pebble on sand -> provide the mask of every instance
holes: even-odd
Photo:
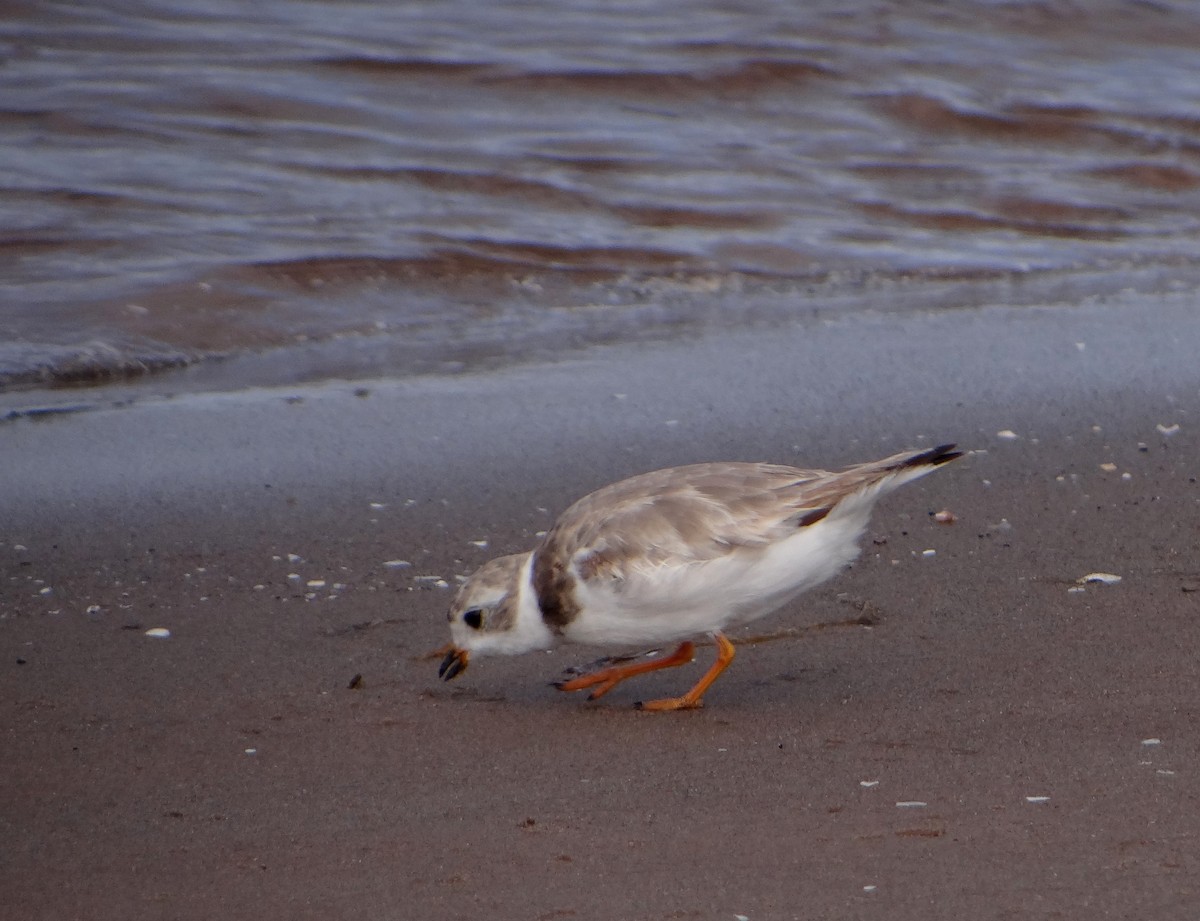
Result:
[[[1094,583],[1110,585],[1118,583],[1122,580],[1121,576],[1110,573],[1102,572],[1093,572],[1084,576],[1077,580],[1078,584],[1087,584]]]

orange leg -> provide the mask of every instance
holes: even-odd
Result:
[[[703,705],[702,696],[720,674],[724,671],[734,657],[734,646],[720,631],[712,633],[717,645],[717,658],[713,665],[691,690],[681,697],[660,699],[644,702],[639,702],[636,706],[640,709],[650,711],[663,711],[698,708]]]
[[[630,665],[609,667],[596,672],[561,682],[555,682],[554,686],[563,691],[575,691],[594,687],[588,697],[590,701],[602,696],[623,680],[638,675],[662,669],[680,666],[691,662],[694,656],[694,645],[690,642],[683,642],[671,655]]]

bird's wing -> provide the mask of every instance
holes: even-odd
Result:
[[[838,487],[839,474],[767,464],[729,463],[703,464],[657,471],[608,486],[582,499],[562,514],[543,545],[561,558],[573,560],[581,579],[627,579],[638,569],[684,566],[725,556],[734,551],[761,548],[823,518],[843,493]]]

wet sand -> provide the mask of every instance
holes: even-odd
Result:
[[[1200,893],[1200,783],[1197,778],[1200,621],[1198,408],[1200,319],[1185,297],[1013,311],[996,308],[903,319],[867,315],[665,345],[608,347],[564,363],[480,375],[198,396],[0,426],[0,614],[1,892],[10,918],[489,918],[504,919],[1188,917]],[[704,664],[631,683],[592,705],[547,686],[561,669],[600,654],[583,648],[477,663],[455,684],[439,684],[429,652],[444,643],[448,584],[492,555],[525,548],[570,500],[612,479],[665,464],[733,457],[829,466],[947,440],[975,453],[888,498],[877,511],[861,560],[846,574],[741,634],[737,658],[697,713],[643,714],[631,702],[684,687]],[[1121,575],[1117,585],[1075,584],[1096,570]],[[942,507],[958,514],[952,527],[930,519]]]

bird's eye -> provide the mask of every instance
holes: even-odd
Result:
[[[463,615],[463,620],[465,624],[473,629],[477,630],[481,628],[483,620],[483,614],[481,609],[476,608],[466,611]]]

